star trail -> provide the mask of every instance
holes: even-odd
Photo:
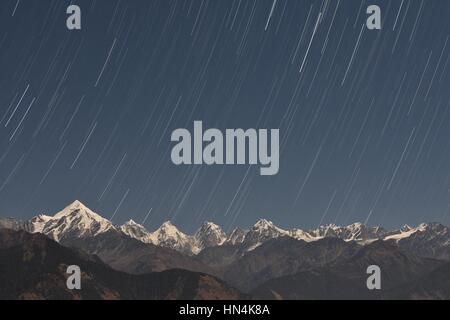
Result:
[[[259,218],[271,219],[279,226],[309,228],[325,223],[348,224],[358,221],[388,227],[435,221],[450,224],[450,0],[157,0],[76,0],[2,0],[0,6],[0,215],[27,219],[40,213],[54,213],[77,198],[117,224],[129,219],[143,221],[149,230],[170,219],[188,233],[205,220],[217,222],[227,228],[252,225]],[[280,129],[280,161],[278,175],[262,177],[255,166],[175,166],[171,160],[171,133],[178,128],[190,128],[195,121],[202,121],[205,127],[223,130],[230,128]],[[81,8],[81,30],[68,30],[66,9],[73,3]],[[381,31],[367,28],[367,7],[377,5],[381,10]]]

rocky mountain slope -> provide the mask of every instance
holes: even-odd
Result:
[[[263,299],[286,299],[290,300],[303,299],[319,299],[323,300],[334,299],[350,299],[354,300],[365,299],[398,299],[403,296],[413,298],[417,291],[416,286],[425,283],[425,279],[434,278],[434,274],[443,268],[448,268],[448,264],[443,261],[419,257],[389,242],[379,241],[360,247],[354,253],[336,260],[321,267],[304,269],[297,273],[277,278],[273,278],[251,291],[254,296]],[[367,266],[376,265],[381,268],[381,290],[369,291],[366,286],[367,274]],[[441,295],[441,298],[450,299],[450,295]],[[444,273],[448,274],[449,269]],[[437,289],[433,286],[432,290]]]
[[[128,274],[113,270],[96,257],[84,253],[80,251],[67,248],[41,234],[31,234],[24,231],[16,231],[0,228],[0,299],[137,299],[228,299],[241,299],[245,297],[222,281],[208,275],[181,270],[172,270],[159,273],[152,273],[138,276]],[[82,271],[81,282],[82,286],[81,290],[69,290],[66,285],[67,276],[66,271],[69,265],[78,265]]]

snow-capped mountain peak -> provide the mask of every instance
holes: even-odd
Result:
[[[145,243],[150,243],[151,241],[151,234],[147,231],[145,227],[137,223],[133,220],[130,220],[124,224],[120,227],[120,230],[127,235],[137,240],[141,241]]]
[[[34,218],[40,222],[35,224],[36,232],[40,232],[45,234],[57,241],[59,241],[63,238],[76,236],[80,237],[87,236],[95,236],[99,234],[115,228],[111,222],[91,210],[77,200],[52,217],[44,216]],[[43,226],[38,223],[44,223]]]
[[[145,229],[145,227],[140,224],[136,222],[132,219],[129,220],[122,225],[121,227],[129,227]]]
[[[132,219],[128,220],[124,225],[137,226],[138,226],[142,227],[143,226],[137,223]]]
[[[260,219],[254,224],[253,229],[266,229],[274,227],[274,226],[273,222],[265,219]]]
[[[67,217],[73,215],[81,215],[100,222],[101,221],[109,221],[107,220],[91,210],[86,206],[82,203],[77,200],[53,216],[52,219],[59,219],[65,217]]]
[[[201,229],[205,229],[218,230],[222,230],[220,226],[212,222],[208,222],[208,221],[204,223],[203,222]]]
[[[154,232],[152,234],[153,237],[159,241],[157,242],[164,241],[165,239],[174,238],[185,238],[186,236],[183,232],[179,231],[177,227],[170,221],[166,221]]]
[[[156,231],[150,234],[151,243],[161,246],[170,248],[186,253],[191,253],[192,249],[192,237],[189,236],[180,231],[177,227],[173,225],[171,221],[167,221],[160,226]]]
[[[168,229],[177,230],[178,230],[176,226],[172,223],[173,222],[169,220],[169,221],[164,222],[161,226],[160,228]]]
[[[218,225],[214,223],[210,222],[204,222],[198,230],[197,229],[196,236],[197,234],[210,233],[224,233],[221,227]]]
[[[210,247],[218,246],[223,244],[227,240],[227,236],[220,226],[211,222],[205,222],[197,231],[194,236],[194,245],[195,251],[199,252],[205,248]]]
[[[268,220],[264,219],[260,219],[246,234],[243,243],[247,248],[248,251],[254,250],[256,248],[266,241],[284,236],[289,236],[289,232],[278,227],[272,222]]]
[[[250,231],[255,232],[257,232],[266,235],[271,235],[276,237],[288,235],[290,233],[286,230],[282,229],[277,226],[271,221],[264,219],[260,219],[253,227]]]
[[[264,234],[272,234],[280,236],[281,235],[287,235],[289,232],[278,227],[271,221],[265,219],[261,219],[257,221],[257,223],[252,227],[251,232],[256,232]]]

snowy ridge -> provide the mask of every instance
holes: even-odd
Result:
[[[200,229],[193,235],[188,235],[182,232],[169,221],[164,223],[160,228],[153,232],[147,231],[144,226],[138,224],[131,220],[120,227],[121,231],[134,239],[159,246],[171,248],[184,253],[193,254],[197,254],[207,247],[222,245],[226,239],[226,234],[219,226],[213,223],[209,222],[204,223]]]
[[[405,226],[399,230],[389,231],[379,227],[368,227],[361,223],[355,223],[345,227],[338,226],[333,224],[321,226],[311,230],[294,229],[286,230],[265,219],[260,219],[257,223],[247,230],[237,228],[227,235],[220,226],[211,222],[206,222],[191,236],[180,231],[171,221],[166,222],[153,232],[148,231],[145,227],[131,220],[120,226],[115,225],[88,208],[79,201],[75,201],[64,209],[53,216],[39,215],[26,222],[21,222],[14,219],[0,219],[0,227],[20,229],[36,233],[42,233],[57,241],[77,238],[94,237],[110,231],[120,233],[142,242],[172,249],[190,255],[198,254],[207,248],[227,245],[238,246],[245,251],[253,250],[270,240],[284,237],[288,237],[307,242],[311,242],[326,238],[338,238],[348,242],[352,241],[364,245],[378,240],[393,241],[402,246],[409,248],[413,247],[427,254],[431,255],[438,251],[442,251],[442,255],[450,258],[450,228],[437,223],[423,224],[416,227]]]
[[[194,235],[188,235],[180,231],[170,221],[164,224],[154,232],[148,232],[144,227],[139,225],[138,232],[130,232],[129,222],[121,227],[123,232],[140,241],[170,248],[189,254],[197,254],[206,248],[225,245],[241,246],[246,251],[251,251],[268,241],[282,237],[288,237],[307,242],[317,241],[326,238],[338,238],[348,242],[352,241],[364,245],[378,240],[389,241],[395,241],[410,246],[409,242],[414,240],[434,244],[441,247],[450,247],[450,228],[437,224],[422,224],[415,228],[405,226],[398,230],[388,231],[380,227],[368,227],[361,223],[355,223],[345,227],[338,226],[333,224],[321,226],[312,230],[304,230],[296,228],[288,230],[283,229],[277,226],[272,222],[262,218],[248,230],[237,228],[227,235],[220,226],[210,222],[205,222]]]
[[[35,217],[30,221],[33,227],[33,232],[38,233],[42,233],[46,223],[52,219],[52,217],[41,214]]]

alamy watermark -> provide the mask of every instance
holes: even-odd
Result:
[[[369,14],[370,15],[366,21],[366,25],[369,30],[381,30],[382,27],[381,22],[381,10],[379,6],[375,5],[370,5],[367,9],[367,14]]]
[[[69,290],[81,290],[81,270],[79,266],[75,265],[71,265],[67,267],[66,273],[70,275],[67,279],[66,281],[66,285]]]
[[[381,30],[382,26],[381,25],[381,8],[377,5],[368,5],[366,12],[369,16],[366,21],[366,25],[369,30]],[[68,6],[66,12],[69,15],[66,21],[66,25],[69,30],[81,30],[81,8],[77,5],[73,4]]]
[[[264,176],[276,175],[279,171],[279,129],[270,129],[270,146],[269,143],[269,129],[248,129],[244,131],[243,129],[226,129],[224,134],[218,129],[213,128],[203,131],[203,125],[202,121],[194,121],[193,135],[188,129],[176,129],[171,136],[171,141],[176,143],[172,150],[171,156],[172,162],[176,165],[243,165],[247,164],[254,165],[261,164],[260,174]]]
[[[71,6],[67,7],[66,13],[69,15],[66,21],[66,25],[69,30],[80,30],[81,28],[81,8],[77,5],[69,5]]]
[[[372,265],[368,267],[366,272],[370,275],[368,278],[366,283],[369,290],[381,290],[381,268],[376,265]]]

